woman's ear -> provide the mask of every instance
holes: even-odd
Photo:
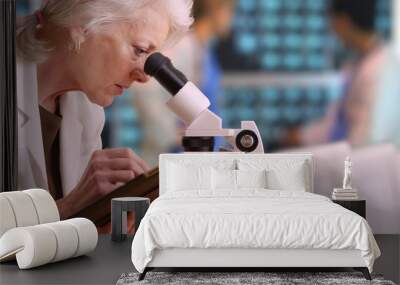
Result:
[[[85,34],[83,29],[81,28],[83,27],[76,26],[74,27],[72,27],[68,28],[68,32],[71,40],[71,47],[70,45],[71,50],[78,51],[80,50],[80,47],[83,42],[84,42],[85,38]]]

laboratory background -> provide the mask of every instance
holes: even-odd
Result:
[[[193,24],[189,32],[172,45],[163,46],[160,52],[172,60],[173,65],[201,90],[210,102],[209,109],[222,119],[223,129],[241,129],[241,121],[254,121],[259,131],[265,153],[308,153],[312,155],[311,175],[306,177],[302,172],[292,174],[303,183],[311,186],[315,194],[339,201],[351,208],[361,204],[363,213],[382,250],[382,256],[377,263],[377,272],[398,283],[400,279],[400,238],[400,0],[353,1],[307,0],[193,0]],[[105,129],[96,133],[96,152],[111,151],[128,156],[141,169],[125,181],[113,181],[106,195],[115,191],[131,191],[131,196],[147,196],[148,203],[159,195],[159,154],[183,152],[182,139],[187,126],[168,108],[167,102],[172,96],[152,77],[147,83],[141,83],[137,80],[119,96],[105,109]],[[85,211],[89,202],[95,205],[103,193],[97,185],[86,184],[86,165],[90,171],[94,156],[91,149],[75,147],[76,137],[68,135],[65,146],[73,146],[65,151],[58,151],[52,159],[58,167],[45,165],[44,170],[58,170],[53,173],[44,173],[49,177],[57,177],[57,184],[68,182],[68,187],[55,185],[52,189],[61,189],[57,201],[69,196],[61,190],[80,191],[75,195],[68,195],[77,201],[83,201],[79,211]],[[17,16],[34,15],[38,19],[36,29],[41,29],[40,8],[43,0],[16,0]],[[232,146],[218,136],[214,142],[213,151],[233,151]],[[75,175],[63,175],[60,159],[61,155],[67,158],[67,169]],[[103,108],[99,117],[89,116],[85,120],[91,124],[103,122]],[[111,225],[107,223],[98,228],[99,233],[111,233]],[[337,189],[350,191],[350,196],[337,196]],[[93,193],[97,194],[86,201],[81,198]],[[74,159],[88,158],[83,165]],[[103,170],[105,159],[96,164]],[[134,226],[130,216],[130,230]],[[110,172],[120,170],[109,167]],[[18,166],[25,168],[25,161]]]
[[[224,127],[237,128],[242,120],[254,120],[260,130],[266,152],[274,152],[286,149],[333,142],[333,138],[322,138],[324,130],[307,132],[307,128],[320,121],[324,121],[333,105],[340,105],[347,92],[347,86],[351,76],[346,73],[347,67],[359,60],[360,55],[344,43],[333,30],[328,9],[329,0],[237,0],[230,3],[233,9],[228,31],[222,36],[217,35],[209,39],[203,56],[186,76],[199,85],[204,93],[208,87],[213,95],[212,105],[223,120]],[[178,119],[171,116],[164,104],[168,99],[168,94],[159,88],[141,90],[139,85],[139,91],[134,87],[115,100],[112,106],[106,109],[106,126],[102,135],[104,148],[122,146],[131,148],[151,163],[155,165],[158,153],[180,151],[179,131],[181,127]],[[391,59],[379,64],[388,65],[383,68],[379,67],[381,77],[385,77],[385,69],[389,78],[382,78],[388,83],[378,91],[392,93],[398,88],[392,71],[398,69],[398,33],[396,12],[397,0],[378,0],[374,14],[374,30],[380,45],[384,46]],[[17,0],[17,14],[22,15],[39,7],[41,1],[29,0]],[[151,102],[141,102],[134,98],[136,93],[163,93]],[[385,103],[392,113],[400,106],[396,96],[388,95]],[[177,121],[170,124],[170,129],[164,128],[165,136],[160,137],[156,125],[166,123],[167,119],[163,115]],[[153,122],[144,127],[148,122],[140,115],[151,109],[155,118],[150,118]],[[169,142],[155,142],[153,149],[151,132],[158,141],[169,138]],[[179,61],[186,60],[177,56],[170,56],[179,68]],[[393,138],[382,138],[383,142],[398,143],[394,135]],[[376,108],[377,116],[385,116],[385,111],[380,111]],[[398,116],[391,119],[393,126],[400,123],[395,121]],[[362,140],[361,145],[370,143]],[[143,153],[146,146],[148,155]],[[180,53],[182,58],[187,55]]]

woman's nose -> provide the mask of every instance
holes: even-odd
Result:
[[[150,78],[149,76],[145,74],[143,70],[136,70],[131,73],[131,77],[132,81],[136,81],[142,83],[146,83]]]
[[[145,83],[149,81],[150,80],[150,76],[146,75],[142,70],[140,73],[139,71],[139,79],[137,79],[138,82]]]

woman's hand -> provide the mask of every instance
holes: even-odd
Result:
[[[108,149],[95,151],[92,156],[85,171],[76,187],[65,197],[57,201],[57,205],[59,209],[61,218],[64,219],[73,215],[85,207],[91,204],[127,182],[149,170],[148,165],[129,148],[117,148],[115,149]]]

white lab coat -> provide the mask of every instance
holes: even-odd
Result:
[[[63,195],[66,196],[78,183],[86,167],[93,152],[98,149],[102,149],[101,134],[104,125],[105,117],[103,108],[90,102],[84,94],[80,92],[68,92],[60,98],[60,110],[62,117],[60,133],[60,170]],[[17,65],[17,90],[18,112],[18,189],[39,188],[48,189],[41,125],[40,120],[37,90],[37,85],[36,64],[19,62]]]

